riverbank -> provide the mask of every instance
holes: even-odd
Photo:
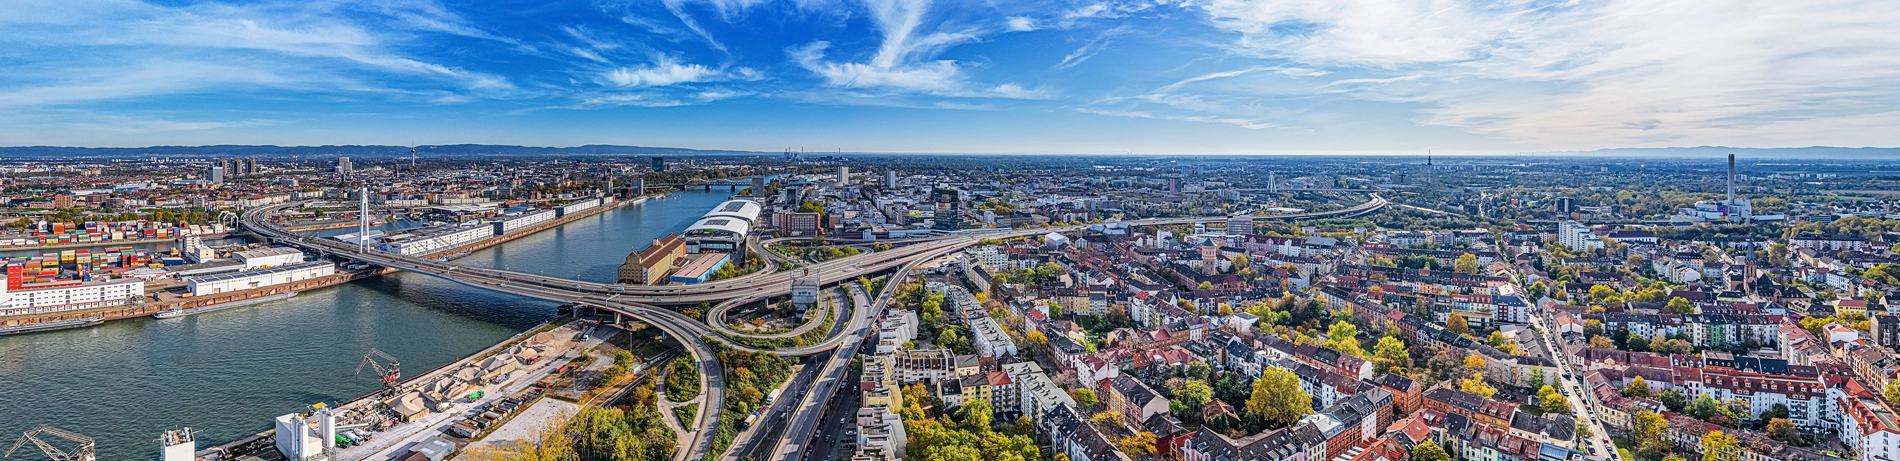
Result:
[[[394,268],[377,268],[361,271],[349,272],[297,282],[209,295],[180,298],[171,297],[169,293],[159,293],[157,299],[141,297],[138,302],[122,305],[76,310],[16,315],[0,317],[0,326],[24,326],[79,319],[100,318],[108,322],[153,315],[161,311],[174,308],[185,309],[211,306],[223,303],[248,300],[295,291],[300,292],[329,287],[395,272]],[[431,258],[451,257],[463,255],[498,245],[624,206],[645,202],[649,197],[640,197],[590,209],[558,219],[427,256]]]
[[[575,352],[599,344],[600,338],[578,341],[574,340],[577,334],[592,325],[573,319],[558,319],[560,323],[552,321],[544,323],[487,348],[400,381],[393,387],[397,389],[420,389],[427,383],[450,376],[468,367],[477,367],[488,359],[524,343],[529,343],[542,348],[543,361],[539,361],[531,371],[543,371],[578,356]],[[235,459],[252,459],[245,456],[275,449],[274,428],[232,442],[199,450],[194,454],[197,459],[212,461]],[[378,390],[349,400],[336,403],[334,407],[339,413],[374,414],[384,405],[385,399],[390,398],[384,389]],[[389,427],[384,431],[384,442],[381,447],[360,447],[354,451],[361,452],[368,448],[391,449],[400,447],[393,438],[409,438],[434,425],[428,424],[399,423]],[[523,387],[523,383],[538,380],[548,373],[525,373],[520,377],[492,386],[498,390]],[[496,392],[489,396],[491,400],[513,392]],[[339,424],[348,424],[339,418]]]

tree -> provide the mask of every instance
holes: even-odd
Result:
[[[1607,301],[1611,296],[1619,296],[1619,292],[1615,289],[1603,284],[1595,284],[1588,291],[1589,296],[1598,303],[1603,304],[1608,304]]]
[[[1900,405],[1900,380],[1892,380],[1884,387],[1884,395],[1890,404]]]
[[[1717,402],[1708,394],[1704,394],[1693,401],[1689,403],[1685,409],[1685,413],[1692,417],[1705,420],[1711,417],[1722,414],[1723,410],[1722,406]]]
[[[1453,314],[1449,317],[1447,324],[1447,329],[1454,333],[1461,334],[1468,334],[1470,331],[1469,326],[1462,316]]]
[[[1300,387],[1299,378],[1288,370],[1276,367],[1268,367],[1259,379],[1255,380],[1252,387],[1252,393],[1245,406],[1248,412],[1258,416],[1277,426],[1287,426],[1313,411],[1311,407],[1312,396]]]
[[[1156,440],[1156,435],[1152,432],[1143,431],[1120,439],[1115,442],[1115,446],[1124,453],[1138,457],[1142,455],[1146,455],[1153,456],[1156,452],[1155,446]]]
[[[1635,425],[1636,425],[1635,438],[1639,440],[1659,440],[1668,427],[1667,421],[1660,415],[1654,412],[1644,410],[1638,412]]]
[[[1496,394],[1497,390],[1486,382],[1481,373],[1473,372],[1469,377],[1460,381],[1460,386],[1463,391],[1489,399]]]
[[[1474,275],[1478,273],[1480,267],[1476,256],[1471,253],[1464,253],[1457,258],[1454,263],[1454,270],[1459,273],[1470,274]]]
[[[1427,440],[1414,447],[1410,457],[1410,461],[1451,461],[1450,456],[1439,445],[1429,440]]]
[[[1665,308],[1667,312],[1675,314],[1691,314],[1695,313],[1695,308],[1689,301],[1684,298],[1678,297],[1672,297],[1668,302]]]
[[[1183,387],[1175,393],[1176,398],[1180,399],[1188,410],[1198,413],[1202,407],[1213,398],[1213,389],[1202,380],[1189,380],[1184,382]]]
[[[1775,418],[1770,420],[1766,427],[1766,431],[1772,439],[1791,444],[1799,444],[1803,441],[1795,425],[1790,420],[1781,418]]]
[[[1607,337],[1599,335],[1591,336],[1589,341],[1590,347],[1602,349],[1613,349],[1615,348],[1613,340]]]
[[[1409,370],[1412,366],[1407,346],[1403,341],[1391,336],[1384,336],[1374,346],[1373,353],[1375,363],[1381,373],[1397,371],[1403,372]]]
[[[1096,393],[1090,389],[1080,388],[1072,391],[1072,397],[1081,408],[1092,408],[1099,402]]]
[[[1645,398],[1650,396],[1650,390],[1645,381],[1641,376],[1633,377],[1631,382],[1622,390],[1625,396],[1633,398]]]
[[[1686,341],[1681,339],[1659,339],[1650,343],[1656,352],[1666,354],[1687,354],[1693,350],[1692,346]]]
[[[1337,321],[1328,329],[1327,340],[1323,345],[1349,355],[1360,357],[1365,356],[1356,338],[1357,328],[1350,323],[1343,321]]]
[[[1027,343],[1032,350],[1041,350],[1047,347],[1048,341],[1046,334],[1039,330],[1032,330],[1024,335]]]
[[[1703,454],[1702,461],[1742,461],[1742,454],[1736,438],[1721,431],[1711,431],[1702,436],[1702,447]]]
[[[988,401],[981,399],[972,399],[958,409],[957,414],[961,426],[964,430],[977,433],[983,433],[991,430],[993,413]]]
[[[1656,398],[1670,411],[1681,413],[1688,402],[1682,392],[1676,389],[1666,389],[1657,394]]]
[[[1090,417],[1091,422],[1100,425],[1117,425],[1121,424],[1122,416],[1118,411],[1108,410],[1097,413]]]
[[[1570,408],[1568,399],[1549,385],[1545,385],[1539,391],[1540,409],[1547,413],[1570,413]]]
[[[1473,354],[1471,355],[1466,355],[1463,360],[1464,370],[1470,373],[1478,373],[1482,371],[1484,367],[1485,361],[1481,356]]]

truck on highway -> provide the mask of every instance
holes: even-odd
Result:
[[[782,394],[782,389],[775,389],[769,393],[764,400],[762,406],[768,407],[774,403]]]
[[[755,413],[750,415],[744,420],[743,425],[739,428],[742,430],[748,428],[752,426],[757,422],[759,418],[758,414]]]

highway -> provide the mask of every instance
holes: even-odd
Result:
[[[272,220],[278,211],[301,204],[292,202],[247,210],[240,220],[245,227],[276,242],[387,267],[431,275],[467,285],[541,299],[580,304],[633,317],[656,326],[685,345],[698,364],[706,396],[691,445],[679,451],[678,461],[704,460],[723,409],[723,371],[707,340],[713,340],[738,350],[775,353],[784,356],[809,356],[851,345],[831,357],[817,381],[835,391],[844,368],[833,364],[848,363],[868,328],[891,299],[903,276],[918,264],[957,252],[987,239],[1010,238],[1083,230],[1085,225],[1016,230],[909,240],[909,245],[879,252],[872,252],[813,265],[823,285],[844,282],[897,268],[898,272],[871,303],[858,303],[871,308],[854,309],[841,335],[836,333],[815,344],[766,350],[735,341],[735,337],[772,338],[781,335],[751,335],[724,328],[723,322],[703,322],[658,306],[720,301],[718,313],[707,313],[709,319],[723,319],[724,311],[746,302],[789,293],[794,271],[772,273],[763,271],[738,278],[684,287],[604,284],[502,270],[468,267],[376,250],[362,252],[354,245],[328,238],[305,236],[282,228]],[[1349,208],[1324,212],[1263,217],[1267,219],[1300,219],[1364,215],[1388,205],[1388,201],[1374,194],[1368,202]],[[809,401],[799,407],[791,433],[808,441],[818,422]],[[1226,221],[1226,216],[1210,217],[1162,218],[1125,221],[1131,226],[1159,226]]]

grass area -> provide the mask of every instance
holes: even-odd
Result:
[[[673,360],[670,365],[666,382],[666,393],[669,400],[676,402],[690,401],[701,393],[701,385],[698,367],[690,355],[683,355]]]
[[[761,348],[778,348],[801,347],[817,343],[823,341],[834,325],[837,318],[838,309],[825,309],[825,317],[822,323],[815,327],[796,337],[788,338],[759,338],[745,337],[731,338],[736,341],[749,346]]]
[[[679,406],[674,408],[675,415],[682,427],[692,427],[696,422],[699,406],[698,402]]]

